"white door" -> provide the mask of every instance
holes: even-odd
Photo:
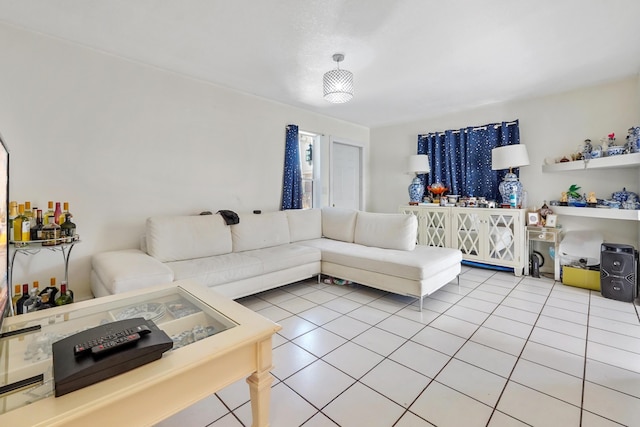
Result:
[[[363,185],[362,160],[363,156],[362,147],[336,141],[332,141],[331,164],[331,185],[330,190],[331,202],[331,206],[335,207],[355,209],[359,210],[363,208]]]

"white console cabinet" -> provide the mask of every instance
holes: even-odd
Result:
[[[500,209],[445,207],[426,205],[403,205],[398,210],[403,213],[416,215],[418,222],[418,244],[432,246],[455,248],[461,250],[465,260],[494,265],[513,268],[515,276],[521,276],[526,263],[525,242],[525,209]]]

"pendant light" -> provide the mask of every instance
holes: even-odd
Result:
[[[353,98],[353,75],[350,71],[344,70],[339,68],[339,63],[344,60],[344,54],[335,53],[332,57],[337,64],[337,68],[333,70],[329,71],[324,74],[323,80],[324,98],[331,103],[343,103],[347,102]]]

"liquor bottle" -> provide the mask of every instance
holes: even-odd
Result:
[[[54,246],[57,244],[61,243],[60,236],[60,226],[51,218],[49,223],[42,228],[42,241],[43,239],[42,246]]]
[[[56,202],[55,205],[54,217],[53,219],[56,224],[60,225],[60,217],[62,213],[61,207],[61,203],[60,202]]]
[[[36,307],[40,299],[38,294],[39,288],[39,282],[34,280],[33,286],[29,293],[29,297],[23,302],[23,312],[26,313],[36,311]]]
[[[25,204],[25,210],[24,215],[29,219],[30,223],[30,225],[33,225],[34,221],[33,214],[31,207],[31,202],[29,201],[25,201],[24,206]]]
[[[58,224],[61,225],[63,224],[66,218],[66,214],[70,214],[69,209],[69,204],[68,202],[64,202],[63,205],[63,210],[58,217]]]
[[[50,285],[40,292],[40,295],[42,298],[43,294],[47,294],[48,296],[49,303],[52,304],[54,303],[56,298],[59,291],[57,287],[56,286],[56,278],[51,276],[50,281]]]
[[[46,213],[44,215],[44,225],[46,225],[53,221],[51,219],[54,215],[55,214],[53,208],[53,201],[48,201],[48,209]]]
[[[74,302],[74,293],[69,287],[66,281],[62,281],[61,284],[61,290],[63,285],[64,286],[66,290],[67,295],[70,296],[71,300],[71,302]]]
[[[19,204],[18,207],[19,214],[14,220],[14,241],[30,241],[30,222],[28,218],[24,214],[24,204]]]
[[[17,313],[16,305],[18,300],[21,298],[21,285],[15,285],[14,288],[14,295],[12,298],[12,304],[14,311],[14,313]]]
[[[68,294],[66,287],[66,283],[62,282],[61,284],[61,288],[60,295],[56,298],[55,303],[56,306],[59,306],[69,304],[73,302],[73,301],[72,297]]]
[[[29,293],[28,284],[23,284],[22,287],[22,295],[18,300],[16,303],[16,313],[19,314],[23,314],[24,312],[24,308],[23,304],[29,297]]]
[[[43,223],[43,219],[42,210],[37,210],[36,217],[35,225],[31,227],[31,239],[32,241],[37,240],[42,240],[42,230],[44,226]]]
[[[13,224],[15,219],[19,214],[18,209],[18,205],[16,201],[11,201],[9,204],[9,240],[13,240],[14,234]]]
[[[40,310],[47,309],[53,307],[52,302],[51,304],[50,298],[48,293],[45,293],[41,295],[40,303],[36,306],[36,310]]]
[[[70,243],[73,241],[76,230],[76,226],[71,220],[71,214],[66,212],[65,217],[65,221],[60,225],[61,231],[61,238],[63,238],[65,242]]]

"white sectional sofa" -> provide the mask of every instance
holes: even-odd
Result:
[[[220,215],[151,217],[146,222],[146,230],[141,249],[131,249],[100,253],[92,257],[91,285],[94,296],[98,297],[189,278],[194,279],[224,295],[234,299],[305,279],[321,273],[395,293],[419,298],[422,310],[422,299],[454,279],[460,274],[462,255],[459,250],[416,245],[417,221],[414,215],[369,213],[361,211],[332,208],[295,210],[256,214],[241,214],[239,224],[227,225]]]

